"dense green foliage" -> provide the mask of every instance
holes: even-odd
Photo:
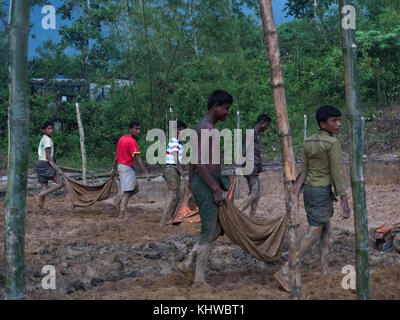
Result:
[[[100,101],[87,99],[84,90],[71,102],[62,102],[54,93],[31,96],[31,155],[35,159],[41,124],[47,120],[59,122],[62,129],[55,132],[56,157],[62,164],[79,165],[80,156],[79,141],[74,102],[80,101],[86,140],[86,148],[90,166],[111,163],[118,138],[126,132],[128,122],[133,119],[141,121],[144,134],[138,145],[144,150],[151,143],[145,141],[145,133],[152,128],[165,128],[172,108],[176,117],[193,127],[206,111],[207,98],[212,91],[219,88],[229,91],[235,97],[231,117],[218,127],[236,128],[236,111],[240,109],[242,128],[251,128],[259,113],[266,113],[274,117],[274,107],[267,60],[257,1],[251,0],[123,0],[119,1],[91,0],[89,9],[86,0],[67,1],[59,10],[63,17],[71,20],[72,24],[58,29],[62,39],[60,43],[46,42],[38,50],[39,55],[30,61],[31,76],[50,79],[62,74],[65,78],[84,79],[86,84],[113,85],[108,98]],[[314,118],[315,111],[321,104],[333,104],[345,111],[343,63],[340,39],[340,21],[336,2],[328,0],[309,1],[287,0],[287,12],[296,19],[279,25],[278,30],[289,114],[295,152],[299,151],[303,138],[303,115],[307,113],[309,120],[308,134],[317,130]],[[357,10],[357,30],[359,54],[360,84],[363,111],[368,120],[373,120],[385,107],[400,102],[400,83],[398,73],[400,69],[400,6],[397,0],[379,1],[359,0]],[[6,78],[5,31],[0,31],[0,58],[2,62],[0,72],[0,145],[3,150],[6,146],[7,93]],[[268,158],[279,156],[279,141],[275,122],[264,137],[267,147]],[[115,79],[129,80],[132,85],[122,86],[116,85]],[[74,55],[64,54],[67,46],[75,48]]]

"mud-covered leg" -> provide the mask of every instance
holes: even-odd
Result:
[[[34,195],[34,197],[37,203],[39,208],[42,209],[43,209],[45,200],[45,196],[39,196],[42,194],[48,189],[48,184],[47,182],[45,183],[41,183],[41,189],[39,193],[39,194]]]
[[[161,224],[168,224],[172,222],[173,215],[175,211],[176,207],[178,203],[179,189],[175,190],[168,190],[167,198],[167,202],[166,206],[163,211],[162,219],[161,220]]]
[[[314,226],[309,226],[308,230],[305,236],[302,240],[300,244],[300,259],[302,259],[305,253],[315,244],[320,240],[321,236],[322,227]],[[286,262],[281,268],[280,270],[276,272],[274,276],[277,281],[283,287],[285,291],[290,292],[289,273],[289,262]]]
[[[244,202],[240,208],[241,211],[245,211],[252,203],[255,199],[256,198],[256,194],[257,193],[253,192],[252,180],[252,176],[246,176],[246,178],[249,189],[248,197]]]
[[[259,202],[261,195],[260,185],[259,178],[258,176],[254,176],[254,178],[252,177],[250,186],[252,186],[250,188],[253,200],[251,203],[251,207],[250,216],[252,219],[256,214]]]
[[[135,190],[131,190],[133,191],[125,191],[120,204],[120,216],[118,217],[122,218],[126,216],[126,212],[128,203],[130,198],[131,197],[136,193]]]
[[[188,255],[185,260],[177,264],[177,268],[182,274],[186,279],[192,282],[194,278],[195,263],[196,261],[198,244],[196,243],[193,248]]]
[[[57,184],[49,188],[47,188],[47,184],[45,184],[45,188],[43,191],[44,185],[43,183],[42,186],[42,191],[36,196],[35,197],[38,202],[39,208],[43,210],[46,195],[47,195],[56,191],[60,189],[64,186],[62,178],[60,175],[58,175],[53,179],[56,183]]]
[[[117,213],[121,212],[120,211],[120,205],[122,200],[123,194],[123,192],[121,192],[112,197],[108,199],[104,200],[104,202],[109,204],[113,206],[116,210]]]
[[[331,233],[331,225],[329,221],[328,221],[322,230],[321,235],[319,246],[321,257],[322,273],[324,274],[328,274],[329,272],[329,241]]]
[[[198,245],[197,251],[197,255],[195,273],[192,287],[197,288],[201,287],[205,288],[211,288],[207,283],[205,279],[205,274],[207,262],[207,260],[209,253],[210,249],[210,245],[209,243],[201,245]]]

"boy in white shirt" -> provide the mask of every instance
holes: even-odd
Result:
[[[45,122],[42,127],[43,136],[39,144],[38,151],[38,160],[35,167],[38,177],[38,181],[41,185],[41,191],[38,195],[34,196],[38,203],[39,208],[43,209],[46,195],[56,191],[63,187],[62,170],[57,166],[53,157],[54,151],[54,145],[51,137],[53,133],[53,125],[49,122]],[[52,180],[56,182],[56,185],[48,188],[48,180]]]

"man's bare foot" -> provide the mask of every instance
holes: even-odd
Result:
[[[43,209],[44,205],[44,197],[42,197],[38,195],[34,195],[34,197],[37,203],[39,208],[42,209]]]
[[[205,280],[198,280],[193,282],[192,287],[194,289],[198,289],[213,290],[213,286],[212,288]]]
[[[280,270],[274,274],[274,277],[275,279],[279,284],[286,292],[290,292],[290,287],[289,283],[285,280],[280,271]]]
[[[160,221],[160,225],[164,225],[166,221],[165,216],[163,215]]]
[[[126,210],[122,210],[119,212],[118,219],[122,220],[126,218],[127,214],[126,216]]]
[[[117,213],[120,212],[120,202],[122,201],[114,200],[112,203],[112,205],[115,209]]]
[[[324,275],[328,275],[330,271],[329,267],[328,266],[324,266],[323,264],[322,269],[322,274]]]
[[[180,271],[184,278],[191,282],[193,281],[194,277],[194,272],[193,268],[188,266],[183,262],[176,264],[177,269]]]
[[[252,211],[251,209],[249,215],[250,219],[254,219],[257,213],[257,210],[252,209]]]

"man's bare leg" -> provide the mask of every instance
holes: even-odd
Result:
[[[177,206],[179,197],[179,188],[176,190],[168,190],[167,200],[167,204],[163,211],[162,219],[161,220],[161,224],[168,224],[172,223],[173,215]]]
[[[329,241],[331,233],[331,226],[330,221],[328,221],[323,228],[321,234],[320,243],[319,241],[319,246],[321,257],[322,273],[324,274],[328,274],[329,272]]]
[[[316,226],[309,226],[307,232],[305,236],[302,240],[300,244],[300,260],[308,250],[315,244],[319,241],[321,237],[322,227]],[[289,260],[281,268],[281,269],[276,272],[274,276],[278,282],[286,291],[290,292],[289,275]]]
[[[104,200],[104,202],[109,204],[113,206],[116,210],[117,213],[121,212],[120,211],[120,204],[122,200],[123,194],[124,193],[119,193],[108,199]]]
[[[129,192],[125,191],[123,195],[121,200],[120,207],[119,217],[122,218],[125,216],[127,205],[129,198]]]
[[[209,243],[202,245],[198,245],[197,251],[197,255],[195,273],[192,287],[195,288],[203,287],[204,288],[211,288],[207,283],[205,279],[205,273],[208,255],[209,255],[210,245]]]
[[[255,194],[254,196],[254,200],[251,202],[251,206],[250,217],[253,218],[256,214],[260,198],[261,197],[260,184],[258,176],[257,176],[252,179],[251,188],[251,192]]]
[[[185,260],[183,262],[179,263],[176,265],[178,269],[186,279],[192,282],[194,278],[194,274],[195,264],[197,256],[197,252],[198,244],[196,243]]]
[[[251,175],[250,177],[246,178],[248,184],[249,190],[249,196],[239,210],[244,211],[251,205],[252,209],[251,208],[250,215],[251,217],[255,215],[258,204],[259,198],[261,194],[260,193],[258,179],[255,179]]]
[[[39,194],[36,194],[34,197],[38,204],[38,207],[41,209],[43,209],[44,206],[45,196],[39,196],[48,189],[48,184],[47,182],[45,183],[41,183],[41,188]]]
[[[63,183],[62,176],[58,175],[53,179],[56,183],[57,184],[49,188],[48,187],[47,183],[42,183],[42,191],[37,195],[35,197],[38,202],[39,208],[43,210],[46,195],[47,195],[56,191],[64,187]]]
[[[135,191],[133,190],[131,191],[125,191],[122,197],[122,199],[120,203],[120,213],[119,217],[122,218],[126,216],[126,212],[127,206],[129,199],[133,194],[134,196]]]

